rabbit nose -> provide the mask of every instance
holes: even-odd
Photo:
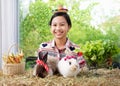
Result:
[[[78,69],[78,65],[74,65],[72,68],[72,71],[76,71]]]

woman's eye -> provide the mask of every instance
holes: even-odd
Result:
[[[52,24],[52,26],[57,26],[57,24]]]
[[[58,26],[55,24],[51,25],[54,26]]]
[[[66,24],[61,24],[61,26],[64,26]]]

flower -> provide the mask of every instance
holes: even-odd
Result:
[[[83,56],[83,53],[82,52],[78,52],[77,55],[79,56]]]

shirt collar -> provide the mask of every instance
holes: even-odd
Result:
[[[51,43],[51,47],[54,48],[55,47],[55,43],[54,38]]]
[[[65,45],[65,48],[67,48],[71,46],[78,47],[77,45],[72,42],[67,38],[67,41]],[[51,43],[51,47],[54,48],[55,48],[55,40],[53,39]]]

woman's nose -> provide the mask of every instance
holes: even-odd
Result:
[[[55,29],[60,30],[61,27],[59,25],[55,27],[57,28]]]

